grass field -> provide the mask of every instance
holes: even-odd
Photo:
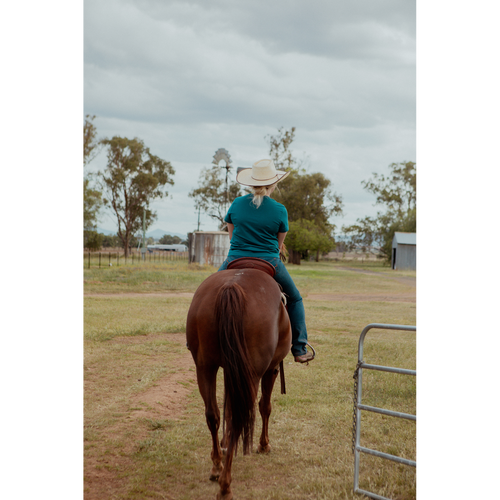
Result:
[[[210,469],[210,435],[205,422],[203,404],[197,388],[193,361],[185,346],[185,320],[193,291],[216,269],[174,262],[84,270],[85,310],[85,499],[199,499],[214,498],[219,485],[208,480]],[[363,327],[372,322],[416,325],[415,273],[393,271],[379,263],[311,263],[287,267],[304,298],[310,343],[317,349],[317,358],[307,366],[294,363],[291,354],[285,360],[287,395],[279,395],[279,383],[275,387],[269,433],[272,449],[269,455],[236,456],[233,466],[233,491],[236,499],[341,499],[362,498],[353,494],[353,455],[351,451],[353,375],[357,360],[358,339]],[[416,460],[415,426],[414,422],[363,412],[361,445]],[[397,500],[415,499],[416,495],[415,469],[373,457],[361,455],[360,487]],[[363,403],[408,413],[416,413],[416,382],[414,377],[364,371]],[[414,333],[372,330],[365,341],[364,360],[369,363],[415,369],[416,341]],[[219,375],[218,398],[222,400],[222,379]],[[260,421],[257,417],[255,436],[260,435]]]

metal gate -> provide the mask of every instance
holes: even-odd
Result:
[[[405,419],[416,421],[416,415],[408,414],[375,407],[364,405],[362,403],[362,377],[363,369],[368,369],[393,373],[416,376],[416,370],[412,370],[368,364],[363,362],[363,345],[365,337],[369,330],[376,328],[377,329],[408,331],[416,331],[416,326],[384,324],[373,323],[366,326],[361,333],[358,346],[358,362],[354,376],[355,382],[354,396],[353,427],[353,450],[355,459],[354,470],[354,493],[362,494],[375,499],[384,500],[391,500],[384,497],[364,490],[359,488],[359,475],[360,453],[364,453],[386,459],[409,466],[416,467],[416,462],[411,460],[363,447],[360,444],[361,411],[363,410]]]

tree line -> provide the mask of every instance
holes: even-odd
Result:
[[[350,247],[373,248],[377,249],[387,262],[391,262],[392,248],[392,242],[395,232],[416,232],[417,225],[416,202],[416,165],[413,161],[389,164],[389,175],[373,173],[373,177],[366,181],[362,181],[363,188],[377,196],[375,204],[382,207],[375,217],[365,217],[357,220],[356,224],[349,226],[343,226],[342,230]]]
[[[289,231],[285,241],[289,254],[289,261],[300,265],[300,259],[306,259],[312,256],[318,261],[321,254],[325,254],[335,249],[338,243],[335,238],[337,227],[331,218],[343,216],[343,199],[341,195],[333,191],[333,183],[320,172],[308,173],[303,166],[303,162],[295,157],[291,147],[294,141],[296,128],[292,127],[288,130],[281,127],[275,135],[269,135],[265,137],[269,147],[269,155],[279,170],[291,171],[291,175],[278,184],[278,188],[273,192],[273,198],[287,207],[289,219]],[[390,262],[392,239],[396,231],[416,232],[416,165],[413,161],[389,165],[390,174],[386,176],[374,173],[372,178],[362,182],[363,188],[377,195],[376,204],[383,206],[385,210],[379,211],[376,217],[366,217],[358,220],[351,226],[342,226],[341,231],[343,238],[342,245],[351,250],[358,248],[363,250],[374,249]],[[217,221],[220,230],[226,230],[226,225],[223,220],[227,209],[226,188],[229,194],[229,204],[237,197],[249,192],[235,181],[229,181],[227,188],[221,167],[213,166],[204,169],[200,176],[198,187],[188,194],[195,200],[195,205]]]
[[[124,248],[122,240],[120,239],[118,235],[107,235],[90,230],[92,231],[84,231],[84,248],[97,251],[103,248]],[[157,241],[151,237],[146,238],[146,245],[152,245],[157,243],[166,245],[181,244],[188,245],[188,241],[175,235],[166,234]],[[136,248],[141,244],[141,238],[139,238],[135,235],[133,235],[129,243],[129,250]]]
[[[117,234],[126,257],[132,247],[133,238],[144,226],[148,228],[158,216],[150,207],[151,201],[168,195],[167,186],[174,184],[173,178],[175,171],[170,162],[153,155],[140,139],[132,139],[116,136],[112,138],[97,139],[97,132],[94,122],[95,116],[86,115],[84,127],[84,232],[86,232],[87,242],[96,243],[97,234],[96,227],[99,211],[102,206],[109,207],[116,216],[118,228]],[[107,165],[105,169],[93,175],[85,171],[85,167],[94,158],[101,147],[107,148]]]
[[[124,248],[125,255],[138,244],[137,234],[142,230],[144,216],[148,228],[158,215],[149,208],[152,201],[168,195],[167,187],[174,185],[173,177],[176,172],[170,163],[152,154],[140,139],[115,136],[111,139],[98,139],[93,116],[86,115],[84,127],[84,245],[89,248],[114,245]],[[289,219],[289,232],[286,239],[290,262],[300,264],[300,259],[314,258],[318,261],[320,256],[335,249],[337,243],[335,237],[337,226],[332,219],[343,216],[343,197],[333,190],[332,182],[321,172],[308,173],[301,160],[295,157],[291,147],[295,138],[296,127],[287,130],[282,127],[273,135],[264,136],[269,148],[269,154],[278,169],[292,172],[278,186],[272,196],[287,208]],[[371,178],[362,182],[363,188],[377,196],[374,202],[382,208],[375,217],[364,217],[351,226],[342,226],[343,243],[348,248],[375,249],[390,262],[392,239],[395,231],[416,232],[416,165],[413,161],[389,165],[389,175],[374,174]],[[213,166],[202,169],[197,187],[188,194],[194,199],[195,206],[217,221],[220,230],[228,230],[223,220],[230,202],[249,191],[231,179],[227,185],[221,167]],[[117,219],[118,231],[115,240],[98,234],[96,229],[99,213],[103,206],[113,211]],[[107,164],[105,169],[94,174],[87,172],[85,168],[95,157],[102,148],[107,148]],[[159,242],[164,244],[183,243],[178,237],[166,235]]]

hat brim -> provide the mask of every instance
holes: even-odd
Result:
[[[252,177],[252,168],[250,167],[241,170],[236,177],[236,181],[240,184],[247,186],[251,186],[255,187],[260,186],[269,186],[281,181],[289,175],[290,171],[287,172],[285,171],[276,170],[276,176],[270,179],[262,180],[257,180]]]

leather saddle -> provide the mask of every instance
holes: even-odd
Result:
[[[229,263],[227,268],[228,270],[237,269],[256,269],[264,272],[273,278],[276,273],[276,269],[273,265],[266,261],[262,259],[253,257],[244,257],[233,260]],[[277,283],[280,289],[282,298],[283,305],[287,306],[287,300],[285,295],[283,292],[281,285]]]
[[[239,258],[232,261],[228,264],[227,269],[256,269],[264,272],[274,278],[276,271],[275,267],[271,264],[263,259],[252,257],[242,257],[244,258]]]

